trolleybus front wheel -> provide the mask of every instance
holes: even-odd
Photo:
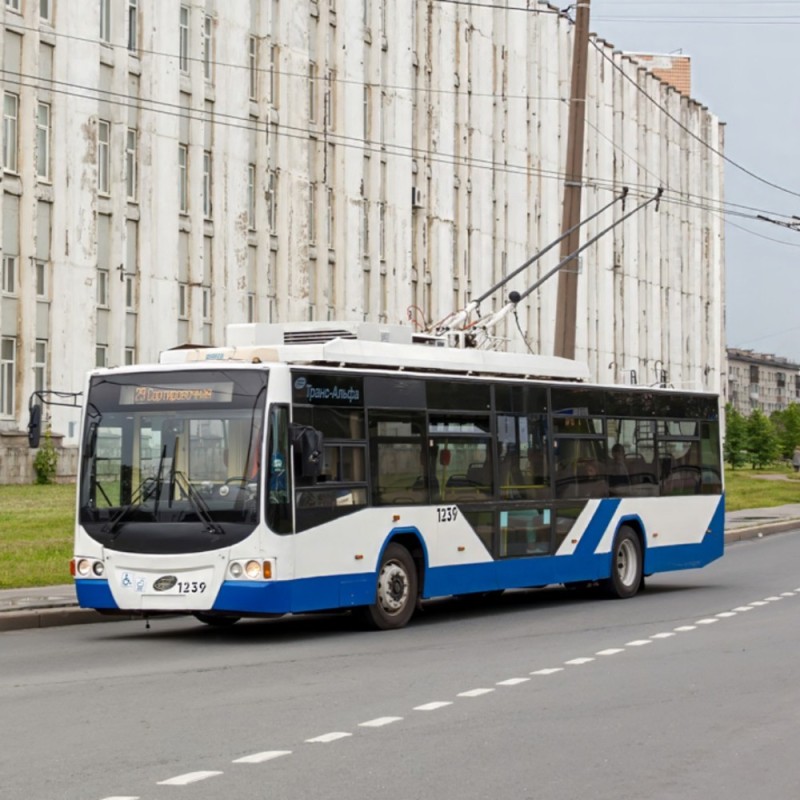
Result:
[[[404,627],[412,617],[417,600],[418,586],[417,570],[410,554],[403,546],[393,543],[387,546],[378,571],[375,603],[360,609],[360,616],[369,627],[385,630]]]
[[[643,557],[641,544],[639,538],[633,529],[628,526],[621,526],[615,537],[611,554],[611,577],[605,581],[603,585],[607,592],[613,597],[625,599],[634,596],[639,590],[643,582]]]

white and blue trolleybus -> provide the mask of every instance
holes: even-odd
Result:
[[[702,567],[723,554],[724,503],[717,395],[648,387],[589,385],[587,368],[564,359],[418,344],[405,326],[308,324],[229,326],[227,346],[166,351],[157,365],[93,370],[84,398],[73,574],[80,605],[106,612],[191,614],[210,624],[227,624],[241,618],[352,608],[370,625],[381,629],[404,627],[421,601],[440,596],[478,594],[555,584],[598,586],[614,597],[633,597],[651,573]]]

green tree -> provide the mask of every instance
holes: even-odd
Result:
[[[746,462],[747,452],[747,419],[731,405],[727,403],[726,410],[726,422],[724,448],[724,457],[726,462],[730,464],[733,469],[743,466]]]
[[[800,444],[800,404],[792,403],[786,409],[772,413],[771,418],[774,425],[779,439],[782,457],[787,459],[791,458],[795,450]]]
[[[780,451],[780,445],[776,431],[770,419],[764,415],[760,409],[755,409],[747,421],[747,439],[748,459],[754,469],[762,468],[775,461]]]

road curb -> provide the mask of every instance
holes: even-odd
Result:
[[[800,528],[800,518],[791,518],[772,522],[767,522],[733,530],[725,533],[725,542],[728,543],[747,540],[778,533],[788,532]]]

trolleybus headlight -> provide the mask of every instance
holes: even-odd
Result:
[[[236,579],[241,578],[243,571],[241,564],[237,562],[230,563],[229,571],[232,577]]]
[[[88,576],[91,570],[91,562],[87,559],[81,559],[77,562],[76,569],[78,575],[83,576]]]
[[[245,568],[245,572],[248,578],[253,579],[258,579],[261,575],[261,563],[255,560],[251,560],[246,563]]]
[[[100,561],[95,561],[92,566],[92,571],[96,577],[101,577],[104,572],[104,564]]]

